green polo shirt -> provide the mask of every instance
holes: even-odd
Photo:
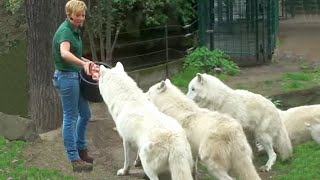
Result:
[[[74,54],[76,57],[81,58],[82,56],[82,41],[80,35],[80,30],[73,27],[69,20],[66,19],[60,26],[57,30],[53,38],[52,47],[52,51],[55,68],[57,70],[68,71],[72,71],[79,72],[81,68],[81,67],[75,64],[67,62],[61,57],[60,48],[60,44],[63,42],[68,41],[70,44],[70,52]]]

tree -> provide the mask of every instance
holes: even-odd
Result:
[[[38,132],[45,132],[49,130],[55,129],[60,126],[62,117],[61,113],[60,100],[57,93],[52,84],[52,78],[54,67],[51,52],[51,45],[54,32],[65,17],[64,8],[66,1],[64,0],[25,0],[27,24],[27,43],[28,41],[27,56],[28,81],[29,89],[29,100],[28,111],[31,119],[35,121]]]
[[[88,35],[93,60],[99,60],[111,64],[112,54],[121,28],[122,29],[134,36],[139,37],[140,35],[140,27],[146,26],[145,27],[157,25],[163,25],[167,24],[169,19],[175,17],[180,17],[178,18],[183,24],[189,22],[194,16],[194,10],[192,6],[194,0],[140,0],[87,0],[88,8],[88,21],[86,27],[86,32]],[[97,51],[100,51],[99,56],[97,55]],[[96,45],[95,40],[99,41]]]

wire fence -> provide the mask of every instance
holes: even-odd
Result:
[[[160,26],[149,28],[141,29],[134,31],[123,32],[118,34],[118,39],[113,52],[112,65],[119,61],[123,63],[127,71],[131,71],[135,70],[154,66],[167,63],[174,61],[179,60],[185,56],[187,52],[187,50],[193,47],[197,44],[197,20],[189,24],[184,26],[180,25],[168,25]]]
[[[279,0],[279,10],[280,14],[279,14],[281,18],[291,18],[296,16],[300,16],[302,15],[308,17],[306,18],[310,18],[319,17],[320,13],[320,0]]]

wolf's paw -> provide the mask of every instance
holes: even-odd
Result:
[[[124,168],[120,169],[117,171],[117,175],[120,176],[128,175],[129,174],[129,170],[123,169]]]
[[[272,169],[266,166],[262,166],[258,169],[262,172],[267,172],[271,170]]]

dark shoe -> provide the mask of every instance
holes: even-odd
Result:
[[[73,171],[75,172],[79,172],[86,171],[88,172],[93,170],[93,164],[88,163],[80,159],[80,160],[71,161],[73,167]]]
[[[93,163],[93,158],[88,155],[88,149],[83,149],[85,150],[78,150],[79,154],[79,155],[81,159],[82,160],[88,163],[92,163],[91,164]]]

